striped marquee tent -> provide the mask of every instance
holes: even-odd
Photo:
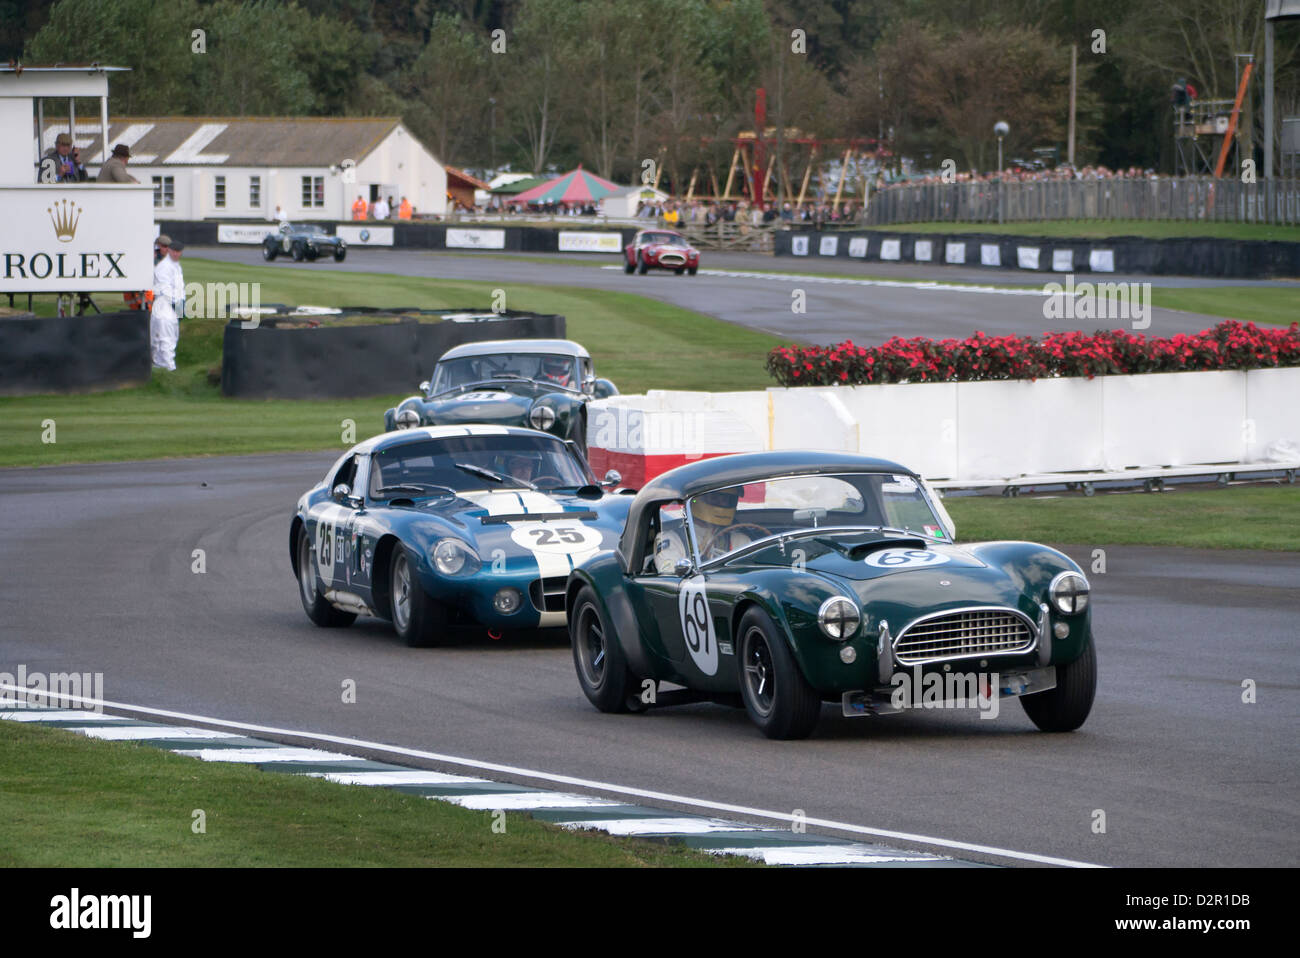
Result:
[[[595,202],[617,191],[620,187],[613,183],[593,174],[580,167],[560,176],[537,185],[518,194],[512,198],[511,202],[542,203],[548,202],[581,203]]]

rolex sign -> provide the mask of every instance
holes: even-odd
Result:
[[[131,184],[48,185],[0,188],[0,279],[0,292],[32,292],[47,293],[144,290],[152,287],[154,225],[151,187]]]

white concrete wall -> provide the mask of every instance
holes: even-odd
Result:
[[[377,148],[356,164],[356,183],[348,185],[346,218],[350,218],[350,205],[358,192],[369,198],[370,184],[391,185],[395,188],[394,198],[399,205],[402,195],[407,196],[419,215],[431,214],[445,215],[447,211],[447,180],[445,167],[426,150],[400,123]]]

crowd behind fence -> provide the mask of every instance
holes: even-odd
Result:
[[[915,222],[1006,222],[1093,219],[1106,220],[1181,220],[1300,225],[1300,179],[1274,179],[1249,183],[1236,179],[1217,179],[1210,177],[1107,179],[1067,181],[935,183],[891,187],[872,196],[867,208],[866,225],[879,226]]]

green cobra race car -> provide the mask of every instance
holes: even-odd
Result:
[[[847,454],[779,451],[712,458],[670,470],[648,483],[634,499],[616,549],[597,554],[568,577],[566,607],[576,673],[585,695],[602,712],[621,712],[702,699],[740,706],[769,738],[801,738],[813,733],[825,701],[838,702],[845,716],[884,714],[910,708],[980,708],[982,717],[996,717],[1000,700],[1018,696],[1030,719],[1043,731],[1072,731],[1084,723],[1094,699],[1096,666],[1090,622],[1089,585],[1078,565],[1056,549],[1028,542],[957,543],[951,518],[921,477],[896,463]],[[680,685],[683,690],[659,691],[660,681]]]

